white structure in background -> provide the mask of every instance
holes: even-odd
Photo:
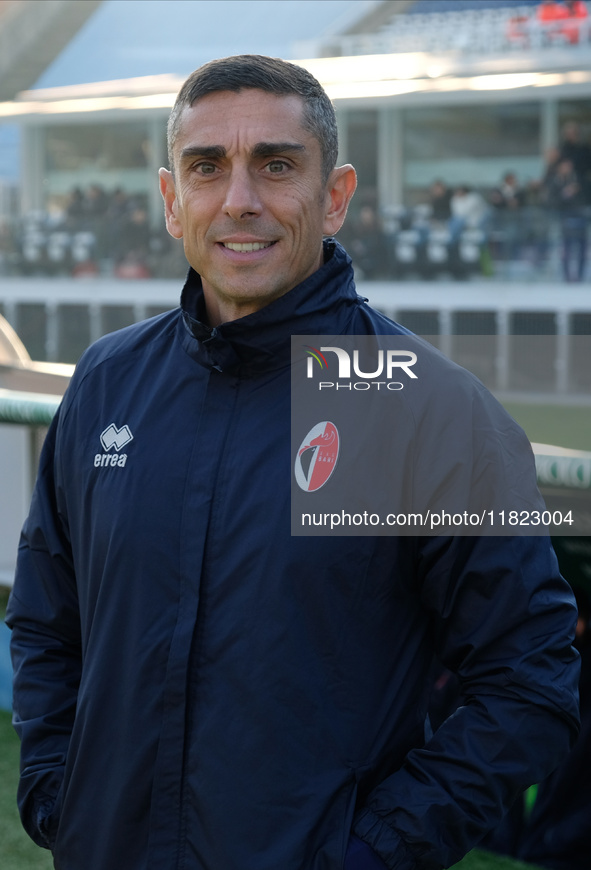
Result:
[[[28,510],[38,457],[38,446],[41,440],[39,427],[11,422],[1,422],[0,427],[0,585],[12,586],[16,554],[20,530]],[[11,415],[7,409],[13,397],[19,397],[21,404],[29,398],[33,407],[41,405],[54,406],[64,392],[73,368],[72,366],[33,362],[15,332],[4,319],[0,316],[0,419],[19,419],[18,415]]]

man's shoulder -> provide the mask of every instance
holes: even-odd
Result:
[[[93,390],[97,389],[102,380],[114,391],[118,385],[130,384],[129,371],[134,370],[139,377],[141,372],[145,373],[147,367],[161,365],[162,352],[173,342],[181,309],[175,309],[105,335],[89,346],[79,360],[64,398],[63,411],[67,411],[78,396],[87,392],[90,383]]]
[[[75,377],[81,378],[94,368],[113,358],[119,358],[130,353],[154,352],[160,340],[168,340],[176,329],[179,316],[181,310],[177,308],[105,335],[89,346],[80,359],[76,368]]]
[[[355,316],[350,324],[349,334],[370,335],[400,335],[413,336],[412,332],[402,325],[394,321],[378,310],[372,307],[367,299],[362,297],[358,297],[358,304],[356,310]]]

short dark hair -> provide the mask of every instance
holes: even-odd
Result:
[[[320,145],[323,177],[325,181],[336,164],[338,151],[338,134],[334,108],[328,96],[316,78],[303,68],[277,58],[258,55],[237,55],[208,62],[193,72],[184,83],[177,97],[169,118],[167,129],[169,167],[174,172],[174,148],[180,127],[180,118],[183,110],[209,94],[224,91],[240,91],[244,89],[257,89],[280,96],[295,95],[300,97],[304,103],[303,116],[304,127],[316,138]]]

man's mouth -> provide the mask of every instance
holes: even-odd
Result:
[[[274,240],[269,242],[256,242],[242,243],[222,242],[223,246],[231,250],[238,252],[253,252],[270,247],[275,244]]]

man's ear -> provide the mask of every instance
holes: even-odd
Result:
[[[179,239],[183,237],[183,230],[182,225],[178,218],[178,210],[175,183],[173,174],[165,168],[159,169],[160,189],[164,201],[165,211],[165,218],[167,230],[172,237]]]
[[[323,230],[324,235],[332,235],[336,234],[344,222],[349,204],[357,185],[357,178],[355,170],[352,165],[346,164],[334,169],[331,173],[327,182],[326,195],[326,201],[327,205],[325,215]]]

